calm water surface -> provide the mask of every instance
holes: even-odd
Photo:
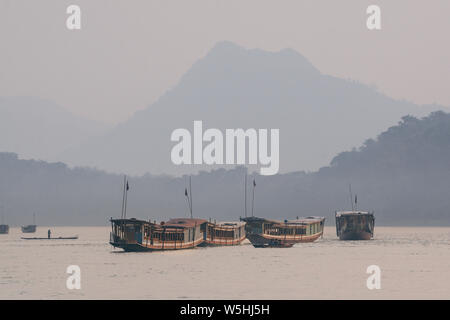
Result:
[[[79,240],[30,241],[19,239],[23,235],[18,228],[12,228],[9,235],[0,235],[0,299],[348,299],[450,299],[450,228],[406,227],[376,227],[375,241],[337,241],[334,227],[326,227],[324,238],[313,243],[298,244],[292,248],[255,249],[246,241],[243,245],[235,247],[201,248],[171,252],[137,253],[124,253],[108,244],[110,227],[52,227],[52,237],[78,235]],[[66,286],[66,268],[70,265],[78,265],[81,269],[81,290],[68,290]],[[381,290],[369,290],[366,286],[366,267],[374,264],[381,268]],[[31,236],[45,237],[48,227],[38,227],[37,233]]]

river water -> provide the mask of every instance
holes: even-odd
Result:
[[[108,243],[110,227],[51,227],[53,237],[79,235],[79,240],[21,240],[22,234],[19,228],[11,228],[9,235],[0,235],[0,299],[450,299],[450,228],[430,227],[376,227],[374,241],[339,241],[336,237],[334,227],[326,227],[324,237],[313,243],[298,244],[291,248],[275,248],[255,249],[246,241],[241,246],[200,248],[170,252],[136,253],[125,253],[118,249],[114,250]],[[81,271],[81,289],[68,289],[65,282],[69,276],[66,272],[69,265],[78,265]],[[368,290],[366,281],[370,274],[366,273],[369,265],[377,265],[380,269],[381,289]],[[48,227],[39,227],[33,237],[46,237]]]

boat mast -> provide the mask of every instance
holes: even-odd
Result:
[[[353,200],[351,185],[350,183],[349,185],[349,189],[350,195],[351,205],[352,211],[354,211]]]
[[[119,234],[120,232],[122,237],[123,237],[125,232],[124,229],[124,223],[123,218],[124,220],[125,202],[126,184],[126,175],[124,175],[123,190],[122,207],[121,216],[121,220],[119,230]]]
[[[126,181],[126,175],[124,175],[123,190],[122,208],[121,215],[121,219],[125,218],[124,217],[124,213],[125,197]]]
[[[128,179],[126,179],[125,195],[124,213],[124,218],[126,218],[127,210],[127,196],[129,188]]]
[[[254,215],[254,198],[256,183],[254,178],[253,180],[253,187],[252,202],[252,218]]]
[[[245,194],[244,198],[246,199],[244,199],[245,203],[244,204],[244,209],[245,217],[247,217],[247,171],[245,174],[244,191],[244,196]]]
[[[191,187],[191,177],[189,177],[189,188],[190,190],[188,194],[188,188],[185,188],[185,195],[187,199],[189,211],[190,212],[190,216],[191,218],[193,217],[192,212],[192,203],[191,196],[192,198]]]
[[[191,211],[190,209],[191,216],[191,220],[193,217],[193,208],[192,193],[191,177],[190,175],[189,180],[190,195]]]

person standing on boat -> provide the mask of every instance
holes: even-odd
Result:
[[[51,231],[49,228],[48,233],[48,239],[50,239],[51,235]]]

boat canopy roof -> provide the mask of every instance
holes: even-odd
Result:
[[[110,222],[120,225],[142,225],[144,224],[167,229],[168,228],[178,229],[189,228],[201,225],[208,222],[204,219],[190,218],[177,218],[171,219],[166,222],[162,222],[158,224],[150,221],[141,220],[134,218],[128,218],[126,219],[120,218],[116,219],[111,219]]]
[[[277,224],[290,225],[308,225],[313,223],[317,223],[322,221],[326,219],[323,217],[315,217],[311,216],[309,217],[303,217],[293,220],[283,220],[285,221],[274,220],[256,217],[249,217],[243,218],[240,220],[247,222],[265,222]]]
[[[148,221],[142,220],[141,220],[134,218],[118,218],[116,219],[111,219],[110,221],[114,223],[129,224],[127,223],[138,224],[150,224],[148,223],[154,224]]]
[[[233,229],[235,228],[244,226],[246,223],[242,221],[234,221],[232,222],[218,222],[214,223],[215,226],[226,229],[227,228]],[[213,224],[212,222],[211,224]]]
[[[128,218],[126,219],[120,218],[116,219],[112,219],[110,220],[112,223],[130,225],[128,224],[140,225],[144,224],[157,226],[165,228],[169,227],[178,228],[186,228],[193,227],[196,225],[200,225],[207,222],[207,220],[201,219],[179,218],[171,219],[166,222],[161,222],[160,224],[154,223],[150,221],[141,220],[134,218]]]
[[[312,217],[307,217],[303,218],[303,217],[298,219],[292,220],[285,220],[284,223],[287,224],[292,224],[290,225],[298,224],[302,225],[316,223],[323,221],[326,218],[322,217],[316,217],[310,216]]]

